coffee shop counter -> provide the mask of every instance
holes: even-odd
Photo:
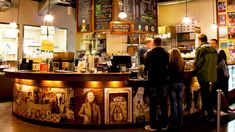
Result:
[[[13,94],[13,111],[14,115],[21,119],[34,123],[34,122],[47,125],[79,127],[80,128],[84,127],[91,128],[88,126],[105,127],[109,127],[119,125],[124,126],[122,125],[143,124],[149,120],[149,108],[148,103],[149,101],[145,93],[145,89],[147,82],[146,80],[130,79],[130,73],[95,73],[57,72],[45,72],[17,71],[6,71],[5,76],[13,79],[14,83]]]
[[[12,96],[12,92],[13,94],[12,89],[13,85],[12,80],[6,77],[4,72],[0,72],[0,101],[4,101],[11,100]]]

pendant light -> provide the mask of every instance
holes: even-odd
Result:
[[[121,10],[119,14],[118,13],[118,17],[122,20],[126,18],[127,18],[127,14],[124,12],[123,1],[119,1],[119,5]]]
[[[17,28],[18,27],[14,19],[15,19],[15,4],[17,4],[13,1],[15,0],[12,1],[13,7],[13,19],[10,23],[9,26],[12,28]]]
[[[185,3],[186,15],[183,19],[182,21],[184,24],[188,24],[192,21],[190,17],[189,18],[187,12],[188,14],[188,1],[186,0]]]
[[[218,27],[215,21],[215,10],[214,12],[215,9],[214,4],[214,0],[212,0],[212,10],[213,16],[212,20],[213,18],[213,22],[211,26],[212,29],[217,29]]]
[[[54,19],[54,18],[50,13],[50,5],[51,1],[49,0],[48,8],[48,12],[45,16],[44,19],[44,23],[50,23],[52,26],[52,23]]]

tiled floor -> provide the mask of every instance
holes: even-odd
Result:
[[[142,128],[123,129],[107,130],[86,130],[70,129],[66,129],[49,127],[32,124],[22,121],[12,116],[11,106],[11,102],[6,102],[8,103],[0,103],[0,132],[94,132],[100,131],[105,132],[121,132],[119,131],[126,132],[142,132],[146,131]],[[194,119],[186,119],[185,123],[185,127],[182,130],[182,132],[199,132],[197,131],[206,132],[216,132],[216,128],[215,124],[210,124],[205,122],[201,119],[197,117],[191,117]],[[226,124],[222,126],[221,131],[222,132],[235,132],[235,120],[228,123],[229,124],[225,123],[229,120],[231,120],[235,119],[235,114],[231,114],[229,118],[223,123]]]

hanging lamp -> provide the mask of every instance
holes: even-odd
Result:
[[[54,18],[50,13],[50,0],[49,0],[48,9],[48,13],[45,15],[44,20],[45,23],[50,23],[52,26],[52,23],[54,19]]]
[[[211,19],[213,19],[211,27],[213,29],[217,29],[218,27],[215,21],[215,10],[214,12],[215,9],[214,4],[214,0],[212,0],[212,8],[213,18]]]
[[[126,18],[127,18],[127,14],[124,12],[123,1],[120,1],[119,5],[121,10],[119,14],[118,13],[118,17],[122,20]]]
[[[185,3],[186,15],[183,19],[182,21],[184,24],[188,24],[192,21],[190,17],[188,17],[188,1],[186,0]]]

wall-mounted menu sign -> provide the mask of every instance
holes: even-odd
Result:
[[[113,34],[129,34],[133,32],[133,23],[131,22],[114,21],[113,21],[111,22],[110,23],[110,33]]]
[[[95,0],[94,3],[95,8],[94,15],[95,22],[94,27],[95,25],[94,29],[97,30],[105,30],[109,29],[110,25],[109,25],[112,20],[112,0]]]
[[[91,12],[92,14],[91,7],[92,3],[91,0],[77,0],[77,9],[76,7],[77,11],[76,15],[77,17],[76,16],[77,20],[77,31],[80,32],[90,32],[91,30],[91,15],[92,17]]]
[[[134,8],[136,9],[132,10],[136,12],[137,13],[132,13],[137,15],[133,15],[133,19],[135,23],[135,25],[134,30],[140,32],[157,32],[156,15],[157,17],[157,5],[156,0],[135,0],[136,2]]]

